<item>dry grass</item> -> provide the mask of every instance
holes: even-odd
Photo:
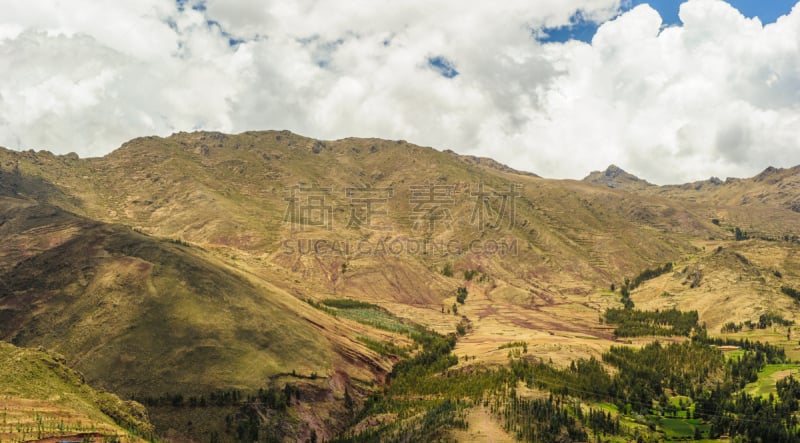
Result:
[[[470,442],[495,443],[510,443],[518,441],[505,431],[500,423],[493,417],[489,411],[481,406],[477,406],[471,410],[467,417],[468,426],[468,430],[452,430],[449,437],[456,441]]]
[[[127,404],[108,394],[98,393],[82,382],[80,375],[64,366],[61,361],[44,352],[28,349],[18,348],[6,343],[0,343],[0,440],[5,441],[20,441],[87,434],[119,437],[126,441],[143,441],[114,421],[108,414],[120,417],[127,417],[128,423],[124,426],[138,426],[139,432],[151,432],[152,428],[144,417],[138,416],[141,407]]]
[[[104,158],[88,159],[0,149],[0,201],[4,221],[0,228],[0,327],[6,339],[58,349],[92,381],[127,395],[160,395],[178,390],[188,394],[233,388],[255,391],[271,379],[293,371],[332,378],[344,372],[356,380],[382,382],[392,362],[368,349],[357,337],[404,343],[398,336],[327,314],[306,304],[305,299],[350,298],[378,304],[398,316],[448,334],[465,316],[470,328],[454,350],[462,361],[505,364],[508,350],[497,348],[506,343],[524,340],[531,355],[565,364],[576,358],[597,356],[614,343],[613,329],[598,320],[607,307],[619,307],[619,295],[607,290],[647,268],[672,261],[676,271],[646,282],[632,294],[638,309],[696,309],[713,334],[727,321],[753,320],[767,311],[798,321],[798,306],[778,290],[782,284],[800,287],[800,245],[783,241],[733,241],[731,230],[736,225],[752,233],[776,238],[800,234],[800,214],[789,209],[799,175],[792,170],[719,186],[661,187],[635,186],[620,189],[570,180],[545,180],[495,163],[395,141],[356,139],[320,142],[283,131],[236,134],[196,133],[135,139]],[[515,254],[466,253],[379,255],[286,253],[282,240],[311,239],[388,242],[425,239],[408,218],[415,211],[409,188],[422,184],[450,186],[454,193],[449,209],[453,223],[439,225],[429,238],[433,241],[516,241]],[[287,188],[297,184],[331,186],[332,230],[306,226],[294,233],[285,222]],[[349,206],[344,190],[353,186],[393,187],[395,193],[377,222],[381,229],[348,229]],[[520,184],[514,225],[502,218],[499,226],[470,224],[475,207],[472,193],[480,183],[498,192]],[[470,293],[456,316],[449,312],[460,285]],[[701,285],[691,288],[691,275],[702,273]],[[474,279],[466,281],[464,271],[477,271]],[[454,271],[451,277],[441,274],[446,265]],[[331,390],[341,396],[344,384]],[[15,163],[20,174],[9,173]]]

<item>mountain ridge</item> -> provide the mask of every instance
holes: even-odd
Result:
[[[716,332],[726,321],[752,319],[772,308],[793,319],[799,312],[779,287],[798,281],[796,262],[800,215],[791,208],[798,169],[766,171],[763,177],[699,186],[655,186],[614,166],[581,180],[548,180],[493,161],[396,141],[356,138],[321,142],[282,130],[233,134],[202,132],[133,139],[105,157],[84,159],[41,152],[0,151],[0,298],[0,334],[17,344],[55,349],[93,382],[130,398],[149,398],[157,430],[197,439],[204,432],[225,433],[224,417],[238,412],[228,404],[205,410],[173,405],[170,396],[204,398],[233,390],[251,393],[296,386],[309,400],[292,402],[284,415],[269,416],[287,439],[309,439],[311,430],[329,440],[346,425],[345,393],[358,405],[383,386],[400,356],[384,343],[411,346],[408,336],[339,316],[323,302],[343,299],[375,305],[369,316],[391,315],[445,335],[470,325],[453,350],[461,358],[479,356],[481,364],[506,364],[508,355],[501,347],[512,339],[528,342],[531,357],[567,364],[572,358],[597,356],[617,341],[598,317],[607,308],[621,305],[611,288],[649,268],[673,262],[676,272],[642,285],[631,295],[638,305],[660,308],[674,304],[700,311],[700,319]],[[714,254],[718,247],[729,248],[754,263],[745,268],[735,254]],[[703,274],[699,287],[685,284],[689,277]],[[466,303],[457,302],[459,287],[469,291]],[[734,276],[748,274],[745,286]],[[769,277],[777,269],[783,278]]]

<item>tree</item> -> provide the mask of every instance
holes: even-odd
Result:
[[[465,287],[459,287],[457,290],[457,294],[456,299],[458,303],[463,304],[465,303],[465,300],[468,294],[467,288]]]
[[[453,275],[452,265],[450,263],[446,263],[443,268],[442,271],[442,275],[446,276],[447,277],[452,277]]]

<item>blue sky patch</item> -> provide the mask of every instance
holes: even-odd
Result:
[[[436,56],[434,57],[429,57],[427,61],[429,67],[430,67],[441,75],[446,78],[453,78],[460,74],[455,68],[453,63],[445,57],[441,56]]]
[[[219,22],[215,20],[207,19],[205,24],[210,28],[216,27],[219,31],[222,37],[228,39],[228,45],[231,47],[235,47],[245,42],[245,39],[239,38],[228,32],[224,30],[222,26]]]
[[[564,42],[571,40],[578,40],[590,43],[601,23],[597,23],[586,19],[583,16],[582,11],[579,11],[570,18],[570,24],[558,27],[542,29],[536,36],[537,40],[543,43]]]
[[[534,34],[537,40],[543,43],[564,42],[571,40],[577,40],[590,43],[601,23],[585,20],[579,10],[571,19],[569,25],[552,28],[544,28]],[[747,17],[758,17],[763,24],[774,23],[778,17],[788,14],[798,0],[728,0],[729,3]],[[629,10],[638,5],[646,3],[658,11],[662,18],[664,25],[680,25],[679,12],[680,6],[683,2],[672,0],[626,0],[622,2],[621,12]]]
[[[183,12],[188,4],[190,4],[191,9],[202,12],[206,11],[206,0],[175,0],[177,7],[178,11]]]
[[[758,16],[763,24],[774,23],[778,17],[788,14],[797,2],[797,0],[727,0],[727,2],[737,9],[745,16],[750,18]],[[649,4],[660,13],[665,24],[669,25],[680,24],[678,15],[681,2],[673,0],[629,0],[623,3],[623,10],[627,10],[637,5],[645,3]]]
[[[730,1],[730,3],[742,12],[745,16],[750,17],[758,16],[763,24],[773,23],[781,16],[788,14],[796,4],[798,0],[740,0],[738,1]]]

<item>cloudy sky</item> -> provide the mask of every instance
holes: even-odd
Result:
[[[82,157],[104,155],[132,137],[201,129],[234,132],[264,129],[286,129],[324,140],[355,136],[399,139],[467,154],[491,156],[511,166],[549,177],[580,178],[611,163],[656,183],[677,183],[717,176],[752,176],[769,165],[785,167],[800,164],[800,8],[795,1],[736,0],[643,1],[621,0],[506,0],[499,2],[453,0],[295,0],[125,0],[99,5],[93,0],[0,0],[0,145],[16,149],[46,149],[57,153],[78,152]]]

